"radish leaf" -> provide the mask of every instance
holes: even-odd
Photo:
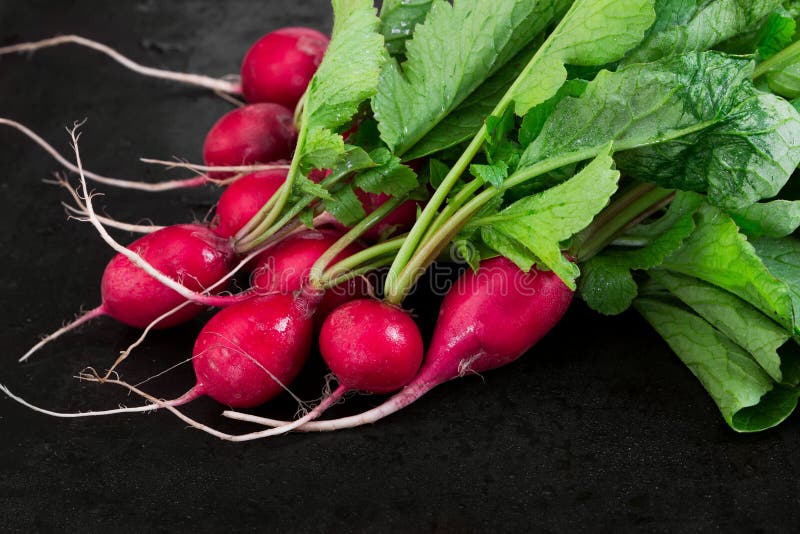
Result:
[[[453,5],[443,0],[435,0],[424,22],[417,26],[412,38],[406,42],[406,61],[401,65],[391,59],[382,70],[378,91],[372,102],[383,140],[395,154],[402,155],[419,141],[493,74],[512,58],[546,26],[563,7],[563,0],[456,0]]]
[[[775,426],[791,414],[797,403],[797,389],[775,384],[746,351],[702,318],[672,299],[649,297],[637,299],[636,308],[659,333],[694,375],[698,378],[715,402],[727,423],[735,430],[741,432],[754,432]]]
[[[750,237],[785,237],[794,232],[800,225],[800,201],[776,200],[768,203],[757,203],[742,209],[730,212],[731,216],[743,232]]]
[[[612,194],[616,191],[619,172],[613,169],[613,161],[608,152],[611,147],[607,147],[605,154],[601,154],[570,180],[545,191],[514,203],[496,215],[479,220],[483,240],[491,248],[515,262],[524,271],[530,270],[536,257],[545,266],[553,271],[573,290],[579,272],[577,266],[562,256],[560,243],[586,227],[597,213],[605,207]]]
[[[562,20],[520,75],[512,90],[511,97],[515,103],[515,110],[518,115],[524,115],[533,107],[552,98],[567,79],[565,64],[584,66],[599,66],[619,59],[642,40],[645,32],[654,21],[653,0],[576,0]]]
[[[721,332],[748,352],[772,379],[781,383],[784,379],[781,369],[781,359],[777,350],[792,338],[786,330],[749,304],[733,294],[694,278],[656,269],[650,273],[653,279],[668,290]]]
[[[700,208],[696,215],[697,229],[686,241],[681,249],[666,259],[661,266],[669,270],[701,279],[733,293],[751,304],[790,331],[796,331],[795,315],[789,289],[785,283],[775,277],[764,264],[752,245],[729,216],[716,208],[707,205]]]
[[[411,37],[417,24],[423,22],[432,5],[433,0],[384,0],[380,10],[381,24],[381,31],[385,40],[387,49],[391,55],[404,55],[406,40]]]
[[[683,54],[687,52],[706,50],[740,33],[756,27],[762,19],[781,6],[780,0],[657,0],[655,5],[656,20],[648,35],[639,47],[632,51],[625,60],[625,64],[654,61],[663,57]]]
[[[800,160],[800,116],[792,106],[777,97],[757,91],[750,80],[752,65],[748,61],[712,52],[700,52],[642,65],[632,65],[616,72],[603,71],[590,83],[580,98],[564,98],[546,122],[541,133],[523,154],[519,166],[526,167],[547,159],[587,150],[592,151],[614,140],[616,161],[623,172],[664,187],[706,192],[713,204],[734,209],[744,207],[759,199],[774,196],[786,182]]]

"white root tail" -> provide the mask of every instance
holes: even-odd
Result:
[[[201,87],[214,91],[237,95],[241,95],[241,84],[235,81],[188,73],[183,73],[149,67],[140,64],[126,57],[112,48],[96,41],[76,35],[62,35],[34,42],[28,42],[4,47],[0,47],[0,55],[28,52],[34,52],[41,49],[66,44],[73,44],[83,46],[104,54],[130,70],[145,76],[168,80]]]
[[[157,192],[205,185],[209,180],[205,177],[201,176],[185,179],[173,180],[155,183],[149,183],[113,178],[88,171],[84,169],[83,174],[86,178],[98,183],[120,188],[137,190],[149,192]],[[72,172],[78,174],[78,168],[71,162],[65,158],[54,148],[36,133],[20,123],[6,118],[0,118],[0,124],[16,129],[37,144],[61,165]]]
[[[381,419],[398,411],[415,401],[434,386],[424,383],[416,383],[408,386],[378,407],[356,415],[332,420],[307,422],[292,429],[304,432],[324,432],[356,427],[377,422]],[[228,418],[267,426],[277,430],[293,423],[290,422],[260,417],[231,410],[226,410],[222,415]]]
[[[93,319],[101,316],[105,314],[105,310],[102,305],[81,315],[73,321],[45,337],[27,351],[18,361],[23,362],[30,358],[35,353],[48,343]]]

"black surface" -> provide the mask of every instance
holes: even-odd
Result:
[[[214,531],[233,530],[328,532],[391,531],[451,532],[522,531],[780,531],[796,527],[799,517],[797,416],[775,430],[756,435],[737,435],[728,429],[702,388],[643,321],[632,313],[616,318],[600,318],[576,304],[563,322],[532,353],[506,369],[446,384],[402,412],[371,427],[325,435],[294,435],[246,444],[229,444],[187,428],[167,413],[64,421],[36,414],[0,396],[0,531]],[[99,276],[111,253],[88,225],[66,221],[58,202],[66,195],[41,181],[58,167],[35,146],[13,131],[0,128],[0,172],[2,276],[2,382],[31,401],[56,410],[89,410],[137,402],[114,389],[78,383],[70,377],[88,364],[105,368],[136,333],[105,318],[57,342],[24,366],[15,361],[36,338],[99,300]],[[0,115],[19,119],[68,152],[64,126],[88,117],[81,145],[86,167],[116,176],[154,180],[166,175],[137,162],[138,156],[200,158],[204,133],[229,106],[205,91],[138,77],[95,53],[71,47],[0,59]],[[72,32],[98,39],[147,64],[217,75],[234,72],[247,45],[267,31],[290,23],[329,30],[329,8],[324,1],[31,1],[1,0],[0,45]],[[213,190],[153,195],[105,188],[101,203],[118,219],[178,222],[201,216],[213,201]],[[124,377],[136,381],[185,358],[202,323],[155,335],[124,370]],[[191,385],[191,369],[183,369],[147,386],[166,398]],[[188,410],[209,424],[237,430],[218,416],[221,407],[202,399]],[[319,394],[322,368],[317,362],[296,386],[308,400]],[[291,417],[293,404],[283,399],[263,413]],[[378,399],[360,398],[337,410],[341,414],[368,406]],[[435,304],[415,302],[425,322]]]

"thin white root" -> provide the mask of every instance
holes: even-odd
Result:
[[[112,238],[103,225],[98,219],[93,207],[92,197],[88,190],[78,147],[78,142],[80,135],[76,131],[81,124],[77,123],[69,132],[76,159],[82,194],[86,209],[88,222],[92,223],[104,241],[117,252],[123,255],[149,275],[164,285],[190,301],[201,304],[208,303],[209,296],[203,293],[194,292],[173,279],[165,275],[156,269],[137,253],[125,247]]]
[[[155,183],[149,183],[119,179],[105,176],[85,170],[83,170],[83,174],[86,178],[96,182],[120,188],[137,190],[149,192],[159,192],[176,189],[201,186],[206,184],[207,180],[202,177],[195,177],[187,179],[173,180]],[[15,129],[26,136],[38,145],[61,165],[72,172],[78,174],[78,168],[64,157],[53,147],[37,134],[20,123],[6,118],[0,118],[0,125],[5,125]]]
[[[379,406],[357,415],[326,421],[311,421],[294,428],[294,430],[305,432],[324,432],[356,427],[377,422],[379,420],[400,410],[413,402],[433,387],[426,384],[411,384]],[[269,427],[275,430],[291,423],[292,422],[259,417],[227,409],[222,415],[231,419],[258,424]]]
[[[78,207],[62,202],[62,205],[68,213],[68,217],[84,222],[88,222],[88,213],[83,200],[75,189],[69,183],[65,178],[58,173],[55,173],[55,178],[52,182],[46,181],[60,186],[68,191]],[[147,225],[141,225],[126,223],[107,217],[97,215],[98,220],[106,226],[135,233],[145,234],[152,233],[165,227],[151,224]]]
[[[27,351],[18,361],[20,362],[24,362],[45,345],[66,333],[80,326],[93,319],[105,314],[105,311],[102,305],[80,316],[72,322],[66,325],[45,337]]]
[[[288,170],[290,165],[284,164],[259,164],[231,166],[213,166],[194,164],[188,162],[176,160],[164,160],[148,158],[140,158],[140,161],[144,163],[163,166],[171,169],[176,168],[183,168],[199,172],[224,172],[247,173],[260,171],[277,170]],[[224,180],[216,180],[209,178],[209,181],[215,181],[224,182]]]
[[[64,35],[33,42],[22,43],[4,47],[0,47],[0,55],[36,51],[40,49],[66,44],[74,44],[86,47],[104,54],[125,67],[142,75],[201,87],[230,94],[241,94],[241,84],[237,82],[223,79],[219,79],[203,75],[176,72],[144,66],[129,59],[107,45],[76,35]]]
[[[221,91],[213,91],[217,96],[231,104],[237,107],[245,107],[246,103],[232,96],[228,93]]]
[[[164,226],[150,225],[139,225],[121,222],[111,218],[97,215],[97,219],[105,226],[133,233],[142,234],[149,234],[165,228]],[[83,222],[89,222],[87,212],[63,202],[61,203],[67,213],[69,218]]]
[[[14,394],[5,386],[0,383],[0,391],[16,402],[34,411],[55,417],[62,418],[76,418],[111,415],[119,414],[147,412],[155,410],[160,407],[155,404],[150,404],[132,408],[124,407],[109,410],[68,413],[51,411],[34,405]]]
[[[277,435],[284,434],[288,430],[278,429],[271,429],[244,434],[236,435],[221,432],[195,420],[187,416],[175,407],[169,403],[158,399],[127,383],[119,380],[108,380],[104,382],[119,385],[126,388],[133,393],[141,396],[155,405],[168,410],[191,427],[202,431],[223,440],[235,442],[239,442],[250,441]]]

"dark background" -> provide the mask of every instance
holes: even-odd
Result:
[[[800,517],[797,476],[800,463],[797,416],[777,429],[757,435],[738,435],[729,430],[701,386],[641,318],[632,313],[616,318],[601,318],[576,303],[563,322],[527,356],[505,369],[443,385],[407,409],[371,427],[320,435],[297,434],[245,444],[230,444],[196,432],[166,413],[73,420],[54,419],[33,412],[0,396],[0,531],[116,531],[231,530],[330,532],[387,531],[458,532],[511,531],[776,531],[794,527]],[[0,228],[2,316],[0,381],[34,403],[64,412],[138,403],[117,389],[76,382],[71,375],[90,364],[104,369],[137,333],[105,318],[57,342],[22,366],[15,361],[37,338],[84,308],[99,304],[99,278],[111,252],[87,224],[66,221],[59,203],[64,193],[41,181],[59,167],[27,139],[8,129],[0,129]],[[149,180],[184,176],[141,165],[136,158],[181,156],[199,162],[204,133],[230,106],[209,92],[136,76],[94,52],[70,46],[26,56],[0,57],[0,115],[26,123],[68,154],[65,126],[87,117],[81,146],[86,168],[118,177]],[[291,24],[330,30],[330,7],[325,1],[36,1],[0,0],[0,45],[74,32],[108,43],[147,65],[214,75],[236,72],[246,47],[269,30]],[[128,221],[180,222],[202,217],[213,202],[214,190],[148,194],[102,187],[107,195],[97,201],[113,216]],[[202,322],[155,335],[122,371],[125,378],[135,382],[186,358]],[[192,385],[192,370],[186,366],[145,387],[167,399]],[[229,431],[246,430],[219,418],[221,407],[204,398],[186,409],[190,414]],[[319,396],[324,368],[317,359],[294,387],[307,400]],[[420,296],[411,302],[429,333],[437,302]],[[261,413],[291,417],[295,405],[282,398]],[[353,413],[381,400],[361,396],[334,413]]]

